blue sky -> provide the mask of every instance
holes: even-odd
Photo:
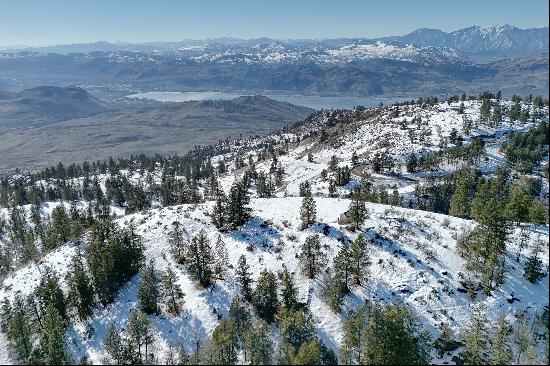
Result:
[[[36,45],[64,43],[91,42],[99,40],[140,42],[151,41],[170,41],[228,36],[246,38],[265,36],[284,39],[293,38],[373,37],[405,34],[421,27],[437,28],[449,31],[472,25],[510,24],[522,28],[548,26],[548,0],[511,1],[507,0],[490,1],[456,0],[452,1],[440,0],[409,1],[401,0],[342,0],[338,1],[286,0],[269,1],[253,0],[210,0],[194,1],[157,0],[153,1],[129,0],[0,0],[0,45],[15,45],[19,44]]]

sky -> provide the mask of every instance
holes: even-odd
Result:
[[[223,36],[243,38],[269,37],[278,39],[301,38],[375,37],[405,34],[422,27],[451,31],[473,25],[509,24],[522,28],[548,26],[549,1],[545,0],[520,1],[516,0],[425,0],[421,1],[405,0],[270,0],[203,0],[199,1],[153,0],[0,0],[0,45],[42,45],[104,41],[142,42],[213,38]]]

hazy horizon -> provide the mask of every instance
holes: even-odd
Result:
[[[431,29],[442,30],[437,28],[424,27],[420,27],[412,31],[402,34],[391,34],[374,37],[366,37],[360,36],[348,37],[298,38],[280,38],[261,35],[246,38],[220,35],[220,36],[201,38],[187,38],[176,40],[163,40],[141,41],[109,40],[99,39],[87,42],[62,42],[38,44],[15,44],[7,45],[0,44],[0,47],[5,48],[25,47],[34,48],[69,45],[89,44],[100,43],[118,44],[122,45],[126,44],[131,45],[154,44],[159,43],[171,43],[199,41],[205,41],[221,39],[249,40],[266,38],[279,41],[302,40],[318,40],[320,41],[329,39],[362,38],[380,38],[406,35],[419,29]],[[548,28],[548,25],[525,28],[518,27],[513,24],[492,24],[481,27],[499,26],[503,26],[507,25],[525,30],[525,29]],[[457,30],[480,25],[469,25],[449,31],[450,32]]]

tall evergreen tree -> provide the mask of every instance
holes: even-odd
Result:
[[[364,308],[359,308],[345,318],[343,332],[344,330],[343,343],[340,352],[340,358],[341,362],[347,365],[360,365],[364,363],[363,351],[364,345],[364,337],[366,325],[366,317]]]
[[[368,211],[365,204],[360,188],[355,188],[352,194],[352,198],[348,212],[349,214],[349,219],[355,228],[355,229],[359,229],[360,227],[368,216]]]
[[[370,264],[370,260],[368,250],[368,242],[364,239],[363,235],[358,235],[356,239],[353,241],[349,250],[350,272],[356,284],[359,285],[367,277],[368,273],[368,269]]]
[[[518,182],[512,186],[510,196],[505,208],[507,218],[511,221],[519,223],[522,222],[527,222],[529,218],[529,211],[531,204],[531,199],[529,195],[526,191],[522,182]]]
[[[215,263],[214,268],[214,272],[217,277],[222,277],[227,270],[229,264],[227,247],[226,246],[220,235],[219,235],[214,247],[214,257]]]
[[[538,198],[534,198],[531,202],[529,210],[529,222],[538,225],[545,225],[548,221],[548,207],[544,204],[542,200]]]
[[[364,334],[364,347],[362,352],[364,355],[364,364],[392,365],[411,364],[428,364],[430,360],[430,354],[431,348],[429,340],[429,333],[425,332],[420,332],[418,320],[411,315],[405,307],[390,305],[385,309],[381,309],[379,304],[375,303],[373,304],[368,304],[367,317],[367,324]]]
[[[26,307],[23,299],[20,294],[16,294],[12,305],[9,305],[9,311],[2,311],[2,322],[6,322],[4,330],[8,339],[19,359],[22,363],[26,363],[31,354],[33,346],[33,333],[32,324],[27,314]]]
[[[457,240],[457,248],[459,253],[466,261],[465,267],[474,277],[480,281],[485,293],[489,294],[503,282],[504,269],[501,258],[503,252],[501,240],[487,227],[481,226],[476,228],[471,232],[462,237]]]
[[[331,350],[317,337],[313,337],[312,339],[303,343],[299,348],[297,353],[293,359],[293,365],[334,365],[338,364],[338,362],[335,353]]]
[[[63,321],[67,320],[67,303],[64,294],[59,285],[59,279],[55,273],[51,269],[47,269],[41,280],[39,285],[35,291],[36,297],[38,301],[39,309],[44,315],[48,306],[53,306]]]
[[[458,177],[455,189],[451,197],[450,204],[450,209],[449,213],[450,215],[462,218],[470,218],[470,203],[472,198],[473,186],[473,176],[467,171],[458,175]]]
[[[511,340],[510,340],[512,329],[504,314],[501,314],[498,318],[496,323],[493,327],[493,331],[490,340],[490,357],[489,362],[493,365],[503,365],[510,364],[513,356],[511,348]]]
[[[213,272],[214,260],[209,240],[207,238],[205,233],[202,229],[192,240],[188,248],[187,255],[187,268],[192,277],[199,282],[202,287],[207,287],[211,284]]]
[[[219,196],[216,200],[213,210],[211,214],[212,220],[213,225],[217,228],[219,229],[225,227],[223,226],[227,223],[226,216],[226,209],[225,200],[223,196]]]
[[[237,282],[240,286],[240,293],[246,301],[250,301],[252,298],[252,292],[251,285],[252,281],[250,272],[250,268],[248,264],[244,255],[241,255],[239,258],[235,275]]]
[[[318,274],[319,274],[326,264],[326,254],[322,252],[320,242],[318,235],[313,234],[307,237],[301,249],[299,256],[300,265],[303,273],[309,278],[312,279]]]
[[[300,212],[300,217],[302,225],[302,228],[306,228],[315,222],[316,218],[316,204],[314,199],[310,193],[302,199],[302,204]]]
[[[83,320],[92,315],[95,304],[95,292],[92,285],[91,280],[86,271],[83,265],[81,257],[77,255],[73,260],[71,267],[71,270],[68,274],[67,279],[69,290],[67,297],[67,302],[71,308],[75,309],[80,319]]]
[[[146,314],[138,310],[133,310],[128,321],[127,329],[131,342],[136,349],[137,347],[137,354],[138,358],[142,363],[149,360],[149,350],[154,341],[154,337],[152,330],[151,322]]]
[[[297,289],[295,288],[294,281],[292,277],[288,271],[287,267],[283,265],[282,282],[282,302],[285,308],[289,309],[293,309],[298,305],[297,296]]]
[[[324,289],[324,296],[327,303],[333,312],[338,313],[342,310],[342,307],[345,296],[348,292],[346,289],[345,284],[339,276],[335,275],[328,279]]]
[[[44,318],[44,326],[42,330],[40,342],[39,346],[42,362],[47,365],[58,365],[73,364],[66,343],[66,334],[64,321],[55,306],[51,305],[47,306]]]
[[[147,314],[159,314],[159,307],[160,289],[159,284],[160,280],[153,262],[152,259],[146,266],[142,273],[141,280],[138,289],[138,298],[141,311]]]
[[[252,302],[260,318],[263,319],[269,323],[273,322],[278,306],[277,291],[277,281],[275,276],[271,271],[263,270],[260,274],[256,287],[252,295]]]
[[[280,339],[277,351],[277,364],[292,364],[295,355],[302,344],[312,339],[315,334],[315,329],[308,316],[302,311],[283,308],[277,315],[277,324],[280,331]]]
[[[187,248],[186,232],[179,222],[175,221],[172,224],[172,229],[169,234],[169,240],[170,250],[176,262],[180,264],[185,264],[185,256]]]
[[[259,319],[255,323],[248,331],[245,336],[245,340],[244,345],[245,351],[248,356],[251,365],[268,365],[273,364],[272,358],[273,348],[273,343],[271,339],[271,329],[269,325],[266,321]]]
[[[94,287],[102,304],[107,304],[114,300],[119,288],[138,272],[142,262],[143,256],[143,250],[140,239],[131,229],[127,230],[122,230],[116,225],[108,221],[99,221],[92,227],[91,243],[86,252],[86,257],[92,277]]]
[[[293,359],[293,365],[322,365],[321,346],[320,341],[316,337],[311,340],[304,342],[300,347],[296,355]]]
[[[464,332],[462,335],[462,339],[464,346],[462,356],[465,365],[476,365],[485,364],[487,360],[486,357],[486,352],[487,342],[489,338],[487,326],[488,324],[488,320],[485,314],[484,309],[477,305],[473,310]]]
[[[542,242],[540,239],[535,242],[532,252],[525,265],[524,272],[524,276],[529,282],[533,283],[537,283],[545,276],[544,267],[543,263],[539,256],[542,251]]]
[[[349,246],[345,244],[340,250],[335,258],[333,263],[334,269],[334,276],[340,281],[343,286],[343,290],[345,294],[350,293],[350,283],[352,275],[352,268],[353,264],[351,261],[351,255]]]
[[[226,207],[226,214],[227,222],[230,228],[234,229],[246,223],[250,216],[250,209],[248,206],[249,201],[248,192],[248,184],[243,178],[243,181],[234,183],[230,190]]]
[[[103,348],[105,351],[117,365],[123,365],[125,358],[125,349],[122,337],[118,330],[114,326],[113,324],[109,324],[107,329],[107,333],[103,341]]]
[[[231,319],[224,319],[214,330],[211,339],[211,343],[207,353],[210,353],[210,362],[215,365],[232,365],[236,364],[237,360],[238,345],[237,340],[236,326]]]
[[[526,312],[516,314],[516,322],[512,332],[512,345],[514,350],[515,364],[531,364],[534,358],[535,352],[533,342],[532,328],[528,323],[528,316]]]
[[[180,303],[184,296],[184,295],[180,287],[177,283],[177,278],[175,273],[169,265],[162,279],[163,285],[163,291],[164,302],[166,306],[169,313],[175,316],[180,315]]]
[[[235,324],[236,328],[237,335],[242,339],[252,325],[251,320],[251,315],[248,310],[246,305],[241,297],[237,296],[232,301],[230,305],[229,312],[229,316]]]

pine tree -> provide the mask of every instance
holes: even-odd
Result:
[[[208,353],[210,353],[210,359],[212,364],[217,365],[232,365],[237,363],[237,354],[238,348],[236,328],[235,324],[229,319],[224,319],[214,330],[212,335],[210,347],[208,349]]]
[[[59,205],[52,211],[51,218],[51,225],[49,230],[52,234],[49,236],[53,239],[48,242],[48,249],[52,249],[59,245],[64,243],[70,239],[71,239],[71,220],[65,209],[64,205]]]
[[[320,342],[317,338],[313,338],[312,340],[304,342],[300,347],[296,355],[293,359],[293,365],[322,365],[321,346]]]
[[[294,356],[302,344],[312,339],[316,333],[313,325],[310,320],[303,311],[286,309],[285,307],[278,313],[277,320],[277,324],[280,331],[280,340],[277,352],[277,364],[292,364]]]
[[[39,347],[41,356],[44,364],[49,365],[59,365],[72,364],[71,358],[67,348],[65,327],[63,318],[60,315],[55,306],[51,305],[47,306],[44,318],[44,326],[42,330]]]
[[[238,296],[232,299],[229,310],[229,316],[235,324],[237,333],[240,338],[243,338],[244,334],[248,331],[251,326],[251,316],[242,298]]]
[[[464,172],[463,174],[459,174],[458,180],[454,191],[451,197],[450,204],[450,209],[449,213],[450,215],[462,218],[470,218],[470,203],[472,196],[473,176],[468,172]]]
[[[476,278],[480,280],[484,292],[488,294],[502,283],[503,271],[503,265],[501,261],[502,252],[503,252],[501,240],[489,229],[483,226],[479,226],[469,233],[457,239],[457,248],[459,253],[466,261],[465,267]]]
[[[273,343],[271,339],[271,329],[269,325],[266,321],[259,319],[255,323],[248,331],[245,336],[245,340],[244,344],[245,352],[248,356],[251,365],[268,365],[272,364]]]
[[[158,304],[160,295],[159,280],[160,280],[154,265],[154,262],[151,260],[144,270],[141,279],[138,290],[138,298],[141,311],[147,314],[159,314],[159,308]]]
[[[102,304],[107,304],[114,300],[119,288],[138,272],[142,262],[143,256],[143,250],[140,239],[132,229],[122,230],[116,225],[108,221],[99,221],[92,227],[91,242],[90,246],[86,250],[86,257],[92,278],[94,287]]]
[[[523,185],[521,182],[513,185],[511,191],[510,196],[505,208],[507,218],[511,221],[518,222],[527,222],[529,215],[529,210],[531,203],[531,199],[528,194],[525,190]]]
[[[539,255],[542,251],[542,242],[540,239],[535,242],[531,255],[528,259],[525,265],[524,272],[524,276],[529,282],[534,283],[538,283],[545,275],[543,262],[539,257]]]
[[[175,273],[169,265],[162,279],[163,287],[163,294],[164,302],[167,308],[167,312],[175,316],[180,315],[180,303],[183,299],[184,295],[180,287],[177,283],[177,278]]]
[[[324,289],[324,296],[327,303],[333,312],[338,313],[342,310],[342,307],[345,296],[349,291],[346,290],[345,284],[339,276],[333,275],[327,282]]]
[[[20,294],[16,294],[16,295],[11,306],[7,303],[9,310],[1,312],[2,317],[1,321],[6,323],[2,325],[3,330],[6,334],[9,341],[21,362],[26,363],[30,356],[32,351],[33,341],[33,332],[31,322],[27,314],[25,304]]]
[[[507,235],[506,230],[505,218],[503,214],[503,200],[499,199],[503,189],[499,185],[497,179],[490,182],[480,183],[471,206],[471,217],[491,231],[495,238],[499,240],[502,245]]]
[[[25,235],[20,245],[20,253],[19,258],[21,265],[36,258],[39,252],[37,247],[35,243],[35,236],[32,231],[28,231]]]
[[[92,285],[90,277],[87,274],[82,262],[82,258],[76,255],[71,266],[71,272],[68,273],[67,279],[69,290],[67,297],[67,302],[71,308],[75,309],[80,319],[83,320],[92,315],[95,304],[95,292]]]
[[[252,302],[260,318],[264,319],[267,323],[272,323],[274,319],[278,306],[277,291],[277,281],[275,275],[269,271],[265,270],[260,273],[256,287],[252,295]]]
[[[512,336],[514,352],[515,362],[517,364],[523,363],[530,364],[535,356],[535,351],[534,349],[531,328],[528,323],[528,317],[526,313],[516,314],[517,321],[513,329]]]
[[[406,163],[406,169],[408,173],[413,173],[417,171],[418,164],[418,160],[415,154],[413,153],[411,153],[408,157]]]
[[[336,156],[334,155],[332,155],[330,161],[328,165],[328,167],[331,172],[335,172],[337,167],[338,167],[338,160]]]
[[[504,314],[501,314],[498,318],[490,340],[490,357],[489,362],[493,365],[505,365],[511,363],[513,355],[511,349],[510,337],[512,332],[512,329]]]
[[[223,196],[217,198],[211,215],[213,224],[217,229],[223,228],[226,223],[225,201]]]
[[[176,262],[180,264],[185,264],[185,255],[187,248],[187,241],[185,238],[186,233],[184,228],[180,226],[179,222],[175,221],[172,225],[172,229],[169,235],[169,240],[170,250]]]
[[[355,229],[359,229],[360,227],[368,216],[368,211],[365,206],[365,203],[362,196],[360,188],[355,188],[352,195],[352,198],[348,212],[349,212],[349,216],[350,222],[354,225]]]
[[[222,236],[218,236],[218,238],[215,244],[214,251],[214,260],[215,258],[214,272],[217,277],[222,277],[225,273],[229,264],[227,247],[221,237]]]
[[[366,319],[364,309],[359,308],[345,318],[343,331],[344,331],[343,343],[340,352],[340,357],[342,362],[347,365],[359,365],[364,364],[363,353],[364,344],[363,346],[366,323]]]
[[[139,360],[142,362],[148,360],[149,356],[149,349],[154,340],[151,323],[146,314],[138,310],[133,310],[129,318],[127,329],[131,341],[137,348]]]
[[[462,335],[462,339],[464,346],[463,352],[461,356],[464,360],[464,364],[469,365],[477,365],[486,363],[486,350],[488,337],[488,330],[487,328],[488,320],[483,309],[480,305],[474,308],[466,328]]]
[[[124,358],[124,348],[123,340],[118,330],[114,326],[113,324],[109,324],[105,338],[103,340],[103,347],[105,351],[117,365],[123,364]]]
[[[310,195],[312,194],[311,189],[311,183],[308,181],[304,181],[299,184],[299,194],[301,197],[305,197]]]
[[[368,268],[370,264],[370,260],[368,250],[368,242],[364,239],[363,235],[359,235],[352,243],[349,251],[350,271],[352,277],[357,285],[360,285],[363,280],[367,277],[368,273]]]
[[[350,248],[345,244],[340,250],[335,258],[333,263],[334,269],[334,276],[336,280],[342,284],[342,289],[345,295],[350,292],[350,282],[352,274],[352,269],[353,263],[350,261],[351,257]]]
[[[67,318],[67,306],[64,294],[60,287],[58,277],[51,269],[47,269],[38,287],[35,291],[36,297],[37,298],[40,311],[44,314],[48,306],[52,306],[56,309],[57,313],[61,317],[64,322]]]
[[[491,108],[490,101],[488,98],[484,98],[482,102],[481,108],[480,111],[480,118],[481,122],[487,122],[489,119],[491,115]]]
[[[207,192],[207,197],[211,199],[211,200],[218,199],[222,193],[221,189],[220,189],[218,180],[215,174],[213,173],[212,173],[208,181]]]
[[[306,196],[302,200],[302,204],[300,212],[300,217],[302,224],[302,228],[306,228],[315,222],[316,218],[316,204],[314,199],[311,194]]]
[[[502,121],[502,110],[500,106],[501,105],[496,105],[493,110],[492,120],[496,126],[500,125],[500,124]]]
[[[528,219],[531,223],[538,225],[545,225],[548,221],[548,209],[541,199],[535,197],[531,202],[529,210]]]
[[[334,180],[332,179],[329,180],[328,193],[329,197],[333,197],[332,198],[336,196],[336,185]]]
[[[308,278],[313,279],[316,275],[320,273],[323,268],[326,264],[326,254],[321,251],[321,247],[319,237],[315,234],[307,237],[303,245],[299,256],[300,264],[302,271]]]
[[[364,341],[362,354],[364,354],[364,364],[382,364],[391,365],[414,364],[428,364],[430,360],[431,345],[430,344],[429,333],[425,332],[418,333],[419,324],[417,319],[413,317],[407,309],[401,306],[388,305],[386,309],[382,309],[378,303],[367,304],[367,320],[364,335]]]
[[[297,298],[297,291],[295,287],[293,278],[288,271],[287,267],[283,265],[282,282],[282,302],[285,308],[289,309],[293,309],[297,307],[298,303]]]
[[[243,177],[243,181],[234,183],[230,190],[225,211],[227,223],[230,229],[234,229],[246,223],[250,216],[250,207],[247,206],[249,202],[248,192],[248,184]]]
[[[251,286],[252,280],[250,276],[250,267],[248,266],[245,255],[241,255],[239,258],[235,275],[237,282],[240,286],[240,293],[246,301],[250,301],[252,298],[252,291]]]
[[[499,180],[495,179],[491,182],[481,183],[471,207],[471,215],[480,225],[474,229],[471,233],[461,238],[457,242],[457,248],[459,252],[466,260],[466,268],[476,276],[481,282],[485,293],[489,294],[503,282],[504,271],[503,260],[503,256],[505,252],[505,241],[507,234],[507,229],[505,220],[502,214],[502,205],[499,197],[502,193],[503,189],[499,184]]]
[[[214,260],[209,240],[207,239],[203,230],[201,230],[192,240],[188,248],[186,256],[187,258],[187,268],[192,277],[199,282],[200,286],[207,287],[210,285],[212,280]]]

